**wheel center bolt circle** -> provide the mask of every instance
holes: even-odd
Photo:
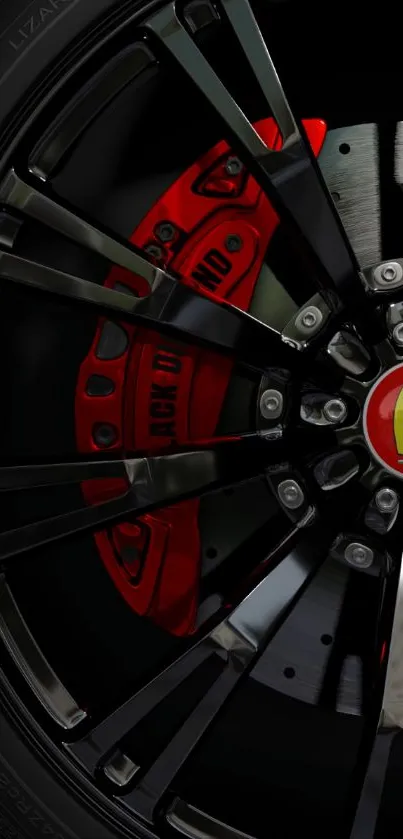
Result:
[[[396,509],[398,505],[398,496],[396,492],[391,488],[387,487],[383,487],[376,492],[375,498],[375,502],[378,509],[381,513],[393,513]]]
[[[353,542],[346,547],[344,556],[347,562],[351,565],[361,568],[366,568],[371,566],[374,558],[374,554],[371,548],[360,543]]]
[[[286,479],[279,484],[277,489],[280,501],[289,509],[292,510],[299,508],[304,501],[304,494],[298,483],[292,479]]]

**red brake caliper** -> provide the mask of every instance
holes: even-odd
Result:
[[[80,369],[76,393],[76,434],[78,450],[84,452],[116,449],[150,451],[165,447],[173,441],[182,444],[214,436],[233,364],[231,360],[203,350],[183,346],[143,329],[113,323],[100,317],[91,348]],[[195,284],[202,294],[206,288],[244,310],[248,309],[270,239],[278,223],[277,215],[255,180],[244,170],[225,142],[220,142],[186,171],[162,196],[132,234],[130,241],[177,271],[186,283]],[[183,635],[193,632],[197,613],[201,554],[198,524],[199,500],[191,500],[98,533],[95,539],[102,561],[127,603],[139,614],[148,616],[171,633]],[[125,482],[116,480],[90,481],[81,484],[86,503],[92,504],[114,497],[127,489]],[[148,292],[143,280],[115,266],[104,285],[141,294]],[[305,120],[304,125],[314,152],[317,156],[325,139],[326,125],[322,120]],[[279,148],[282,140],[272,118],[255,123],[256,129],[270,147]]]

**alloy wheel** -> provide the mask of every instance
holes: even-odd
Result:
[[[350,836],[357,835],[371,766],[370,751],[385,731],[401,725],[392,675],[398,667],[398,585],[401,558],[402,392],[403,260],[397,258],[360,265],[316,159],[327,131],[320,119],[301,120],[290,107],[248,0],[222,0],[218,5],[198,1],[181,7],[171,4],[129,21],[99,46],[88,83],[78,88],[70,81],[68,104],[63,106],[57,92],[11,153],[0,184],[0,274],[7,294],[29,307],[54,306],[80,330],[91,319],[91,341],[83,341],[74,399],[74,445],[36,455],[29,447],[2,460],[0,479],[7,514],[0,534],[1,588],[0,631],[7,648],[6,678],[13,681],[15,664],[29,705],[31,691],[39,702],[34,711],[65,758],[111,802],[125,825],[158,832],[170,827],[187,835],[246,835],[248,828],[221,814],[219,792],[209,813],[182,791],[189,762],[286,625],[312,584],[331,568],[346,599],[338,645],[324,633],[321,647],[332,647],[317,703],[321,712],[337,710],[339,680],[356,591],[364,591],[371,609],[370,637],[364,654],[360,706],[363,722],[355,772],[342,817]],[[62,173],[93,121],[135,80],[166,65],[188,89],[197,90],[222,133],[187,166],[126,237],[62,195]],[[155,629],[156,660],[145,651],[142,672],[117,696],[95,705],[65,685],[31,633],[18,598],[20,568],[33,568],[44,550],[48,566],[53,551],[77,551],[81,539],[91,539],[109,585],[112,579],[126,605]],[[270,519],[261,518],[227,562],[213,563],[200,585],[197,499],[227,497],[240,488],[244,505],[256,481],[270,510]],[[280,267],[286,314],[274,322],[249,309],[255,283],[273,283],[264,267],[269,240],[278,221],[281,229]],[[223,30],[243,60],[247,82],[246,102],[234,99],[228,68],[221,74],[208,35]],[[234,370],[249,383],[246,429],[218,422],[228,378]],[[192,434],[177,431],[176,404],[182,396],[184,365],[201,376],[188,401],[197,397]],[[168,534],[181,540],[165,565],[155,544]],[[84,266],[82,273],[65,266],[64,243],[72,248],[66,264]],[[142,400],[148,431],[138,431]],[[195,232],[190,240],[186,226],[192,214]],[[292,666],[283,667],[285,680],[295,678]],[[376,807],[367,834],[375,829]],[[173,715],[166,731],[161,721]],[[384,777],[376,778],[380,796]],[[250,277],[248,294],[241,282]]]

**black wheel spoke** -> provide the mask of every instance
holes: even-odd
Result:
[[[99,254],[113,263],[142,276],[152,287],[156,277],[156,270],[152,264],[135,252],[131,245],[119,239],[116,235],[112,236],[106,231],[96,227],[74,212],[22,180],[15,171],[11,170],[6,177],[0,187],[0,202],[8,206],[18,210],[65,236]]]
[[[219,444],[213,449],[206,449],[156,457],[116,460],[32,466],[6,467],[0,470],[0,485],[5,489],[13,489],[76,482],[96,477],[126,477],[130,486],[126,493],[109,501],[46,519],[0,534],[0,559],[7,559],[45,544],[82,532],[91,532],[129,516],[141,515],[150,510],[163,507],[263,474],[269,462],[278,462],[284,453],[277,441],[266,441],[258,435],[251,434],[237,440]]]
[[[284,543],[262,565],[263,578],[227,618],[218,625],[210,634],[90,732],[88,736],[68,748],[92,775],[116,749],[124,736],[134,728],[207,658],[218,653],[225,656],[222,672],[167,746],[147,770],[136,788],[124,798],[125,804],[148,821],[152,821],[155,808],[177,773],[242,677],[251,667],[280,625],[282,620],[301,595],[305,587],[325,557],[328,534],[316,527],[311,534],[297,538],[295,530],[290,537],[291,544],[299,542],[281,562],[277,563],[277,553],[283,555]]]
[[[153,283],[153,290],[149,296],[140,298],[96,284],[92,282],[22,258],[12,253],[0,250],[0,277],[90,306],[110,318],[118,318],[156,331],[169,334],[183,341],[199,344],[219,351],[233,354],[247,366],[261,371],[265,370],[272,359],[292,369],[297,368],[301,362],[300,356],[278,332],[250,315],[224,301],[218,302],[187,287],[168,274],[154,267],[138,254],[128,250],[124,257],[126,261],[138,265],[137,272]]]
[[[100,460],[93,459],[65,463],[10,466],[0,467],[0,491],[6,491],[33,488],[41,486],[55,486],[68,483],[76,483],[91,479],[114,478],[128,478],[131,467],[136,461],[120,459],[106,459]]]
[[[375,839],[377,822],[389,759],[394,740],[400,729],[380,730],[375,739],[374,745],[355,817],[349,839]]]
[[[90,532],[106,526],[120,520],[131,513],[135,504],[131,492],[103,503],[39,521],[16,529],[6,531],[0,535],[0,561],[14,557],[48,543],[56,541],[78,533]]]
[[[377,823],[383,807],[383,792],[387,777],[390,757],[395,736],[401,732],[403,727],[402,674],[402,666],[403,566],[401,552],[401,539],[402,515],[399,509],[397,522],[388,534],[383,536],[384,551],[389,551],[395,565],[393,573],[389,575],[384,584],[380,617],[382,649],[369,689],[372,702],[372,713],[367,714],[365,738],[363,739],[361,759],[357,765],[354,789],[355,799],[351,803],[354,816],[350,839],[359,839],[364,836],[370,838],[381,834]],[[401,767],[400,749],[395,771]],[[394,793],[392,780],[391,786]]]
[[[231,139],[282,217],[291,221],[303,239],[318,271],[319,286],[323,283],[337,292],[349,307],[355,298],[363,301],[366,297],[358,276],[358,265],[322,177],[293,116],[255,18],[247,0],[222,0],[222,6],[243,50],[258,83],[277,122],[283,139],[281,151],[272,151],[266,145],[196,45],[172,6],[162,9],[146,24],[163,43],[198,87],[224,121],[231,135]]]
[[[251,664],[257,652],[248,642],[244,643],[242,637],[234,636],[234,645],[240,645],[236,652],[229,651],[227,661],[220,675],[188,718],[186,722],[173,738],[169,744],[142,779],[138,787],[125,798],[125,804],[149,823],[153,822],[155,809],[172,782],[175,776],[198,742],[223,706],[228,697],[236,687],[247,666]]]

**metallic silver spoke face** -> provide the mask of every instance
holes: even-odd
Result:
[[[0,493],[6,514],[0,534],[0,638],[7,652],[7,668],[19,670],[39,709],[62,734],[57,743],[77,769],[116,801],[126,819],[157,832],[161,821],[189,837],[248,839],[247,834],[185,801],[181,791],[182,777],[244,687],[258,683],[257,665],[270,656],[289,684],[296,674],[294,666],[279,668],[275,651],[295,618],[305,645],[306,618],[300,619],[305,596],[328,573],[347,594],[338,604],[339,624],[320,636],[317,646],[330,648],[314,703],[339,722],[338,699],[351,624],[351,603],[371,601],[374,613],[371,640],[375,674],[367,673],[368,660],[362,652],[362,697],[381,685],[392,627],[390,595],[401,558],[403,451],[403,259],[397,258],[361,269],[299,119],[290,106],[249,0],[219,0],[207,14],[220,28],[220,44],[235,42],[276,134],[271,146],[220,76],[191,16],[195,6],[166,5],[123,36],[120,49],[67,105],[26,157],[15,158],[0,182],[0,281],[6,292],[62,310],[75,321],[93,314],[99,336],[95,350],[79,360],[91,445],[51,456],[0,462]],[[251,184],[281,225],[301,269],[303,291],[284,278],[285,308],[282,322],[256,315],[255,299],[238,306],[239,279],[228,296],[213,284],[204,287],[182,260],[181,247],[188,244],[187,229],[158,214],[140,247],[134,233],[129,240],[59,196],[57,178],[89,127],[134,79],[159,67],[173,70],[203,98],[207,111],[220,127],[219,187],[234,197],[238,183]],[[103,575],[117,558],[114,574],[131,586],[128,603],[145,636],[151,626],[156,638],[185,635],[139,675],[130,673],[124,688],[87,704],[61,679],[30,630],[30,603],[18,606],[18,570],[57,561],[60,553],[91,542]],[[217,432],[233,411],[229,386],[207,436],[187,406],[186,434],[173,431],[151,441],[135,427],[115,445],[112,411],[96,428],[91,411],[110,397],[128,425],[140,414],[174,428],[175,402],[185,402],[177,374],[181,364],[197,364],[208,414],[215,396],[200,364],[206,350],[211,371],[225,366],[246,379],[250,401],[243,431]],[[190,550],[208,505],[228,503],[234,533],[245,508],[227,500],[246,491],[252,495],[257,485],[271,512],[222,559],[215,541],[197,544],[196,560]],[[401,594],[399,589],[383,705],[385,725],[403,727],[403,701],[400,688]],[[178,602],[162,603],[166,612],[178,610],[192,588],[192,619],[182,633],[154,620],[155,595],[147,562],[152,552],[157,585],[184,585]],[[67,269],[62,261],[35,259],[22,234],[35,230],[74,251],[91,270]],[[145,359],[154,338],[170,353],[170,366],[160,367],[151,355],[146,384],[134,364],[134,335]],[[210,252],[226,278],[232,269],[229,260],[247,249],[235,227],[222,238],[226,261],[214,245]],[[159,727],[173,703],[180,708],[180,718],[151,750],[144,749],[144,731]],[[145,540],[129,556],[118,553],[117,530],[123,541],[128,531]],[[94,264],[119,273],[120,281],[97,279],[91,272]],[[26,497],[35,498],[32,517],[18,515],[18,504]],[[165,378],[151,384],[158,395],[155,401],[145,388],[158,369]],[[36,501],[45,496],[52,502],[46,516],[37,512]],[[114,490],[89,502],[91,492],[106,484]],[[264,283],[267,264],[263,253],[255,283]],[[203,193],[209,224],[215,211],[209,193]],[[165,557],[175,527],[183,540]],[[276,701],[287,692],[283,682],[272,691]],[[219,506],[209,527],[221,528]],[[192,562],[197,571],[191,585],[186,578]],[[200,186],[199,173],[191,188],[192,200]],[[59,512],[58,493],[69,505]],[[143,656],[142,639],[132,658]],[[145,580],[148,599],[138,595]],[[286,695],[299,708],[299,695]],[[89,356],[95,368],[86,376]],[[186,394],[195,395],[189,378]],[[171,346],[178,351],[176,370]],[[127,362],[116,372],[127,349]]]

